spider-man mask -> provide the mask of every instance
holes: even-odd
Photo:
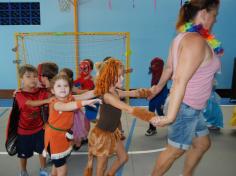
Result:
[[[80,73],[81,77],[85,77],[89,75],[91,71],[90,63],[87,61],[81,61],[79,65]]]

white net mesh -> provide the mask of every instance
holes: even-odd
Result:
[[[76,74],[76,68],[78,61],[88,58],[92,60],[94,63],[98,61],[102,61],[105,57],[110,56],[120,59],[126,65],[126,56],[128,52],[126,50],[126,40],[127,38],[125,34],[123,35],[78,35],[78,58],[76,58],[76,44],[74,32],[69,35],[65,35],[62,33],[54,33],[51,35],[34,35],[30,36],[24,35],[18,35],[18,47],[17,54],[20,61],[20,65],[27,63],[36,66],[40,63],[48,61],[54,62],[58,65],[60,69],[66,67],[72,69]],[[95,70],[92,74],[95,75]]]
[[[58,0],[59,7],[61,11],[66,12],[66,11],[70,11],[72,3],[70,0]]]

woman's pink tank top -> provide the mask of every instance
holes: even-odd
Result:
[[[192,77],[189,81],[187,85],[183,101],[186,104],[194,108],[195,109],[202,109],[205,107],[206,103],[210,96],[212,89],[214,77],[215,73],[220,69],[220,65],[221,65],[219,58],[216,54],[215,55],[213,49],[213,58],[206,65],[199,67]],[[176,38],[174,40],[172,50],[171,50],[173,58],[173,63],[172,61],[173,67],[173,78],[174,76],[178,60],[178,50],[180,42],[187,34],[189,34],[187,31],[186,33],[182,33],[178,34]]]

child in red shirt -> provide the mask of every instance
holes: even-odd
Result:
[[[46,160],[42,157],[42,153],[44,146],[44,132],[43,128],[44,124],[40,112],[40,108],[39,106],[49,102],[48,97],[48,93],[46,89],[37,88],[38,80],[38,76],[36,68],[30,65],[23,65],[19,70],[19,72],[22,88],[16,93],[15,98],[19,108],[20,113],[19,116],[19,120],[17,130],[17,143],[16,147],[18,155],[20,159],[21,175],[28,176],[26,165],[27,165],[27,159],[33,156],[33,152],[37,152],[39,154],[40,166],[41,164],[40,175],[43,176],[47,176],[48,174],[45,170]]]

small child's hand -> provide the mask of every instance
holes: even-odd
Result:
[[[129,68],[124,70],[124,74],[133,72],[133,68]]]
[[[151,95],[146,98],[149,100],[150,100],[156,96],[156,95],[160,93],[163,88],[158,85],[155,85],[153,86],[149,89],[151,93]]]
[[[54,98],[55,100],[55,96],[53,96],[47,99],[45,99],[45,104],[49,104]]]
[[[12,97],[15,97],[18,92],[22,92],[21,91],[20,89],[16,89],[13,93]]]
[[[150,100],[155,97],[156,93],[155,95],[155,87],[153,85],[150,89],[149,87],[150,94],[147,96],[147,100]]]
[[[159,127],[163,127],[167,125],[168,125],[173,122],[174,121],[172,121],[166,116],[160,116],[159,115],[158,120],[155,126]]]
[[[141,98],[146,98],[152,95],[152,91],[151,93],[150,89],[149,89],[142,88],[137,90],[138,92],[138,97]]]
[[[100,99],[92,99],[90,100],[86,100],[82,101],[82,106],[86,106],[86,105],[96,108],[96,104],[95,106],[96,103],[102,104],[102,100]]]
[[[156,126],[158,124],[159,120],[158,116],[154,116],[149,122],[154,126]]]

